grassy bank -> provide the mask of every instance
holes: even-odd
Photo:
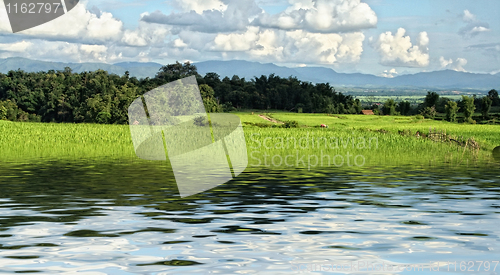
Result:
[[[413,117],[396,117],[312,114],[272,113],[267,115],[281,121],[295,120],[299,122],[300,128],[280,128],[244,127],[249,159],[249,167],[305,167],[313,169],[320,166],[334,167],[364,165],[443,165],[453,166],[492,162],[491,150],[500,144],[499,126],[490,125],[469,125],[417,119]],[[59,159],[90,159],[101,158],[124,159],[136,159],[128,125],[63,124],[18,123],[0,121],[0,161],[21,161]],[[436,142],[426,138],[418,138],[412,134],[401,135],[400,131],[428,133],[430,128],[438,129],[465,139],[472,137],[479,143],[481,149],[475,150],[447,142]],[[254,114],[249,113],[237,113],[244,122],[274,124]],[[319,128],[320,123],[330,125],[327,129]]]

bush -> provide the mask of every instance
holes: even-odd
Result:
[[[476,124],[476,121],[471,118],[466,118],[464,122],[467,123],[472,124]]]
[[[111,119],[111,114],[108,112],[99,112],[96,118],[97,123],[102,124],[108,124]]]
[[[425,119],[424,118],[424,116],[420,115],[416,115],[416,119],[419,120]]]
[[[296,121],[285,121],[283,125],[281,126],[284,128],[298,128],[299,126],[298,122]]]
[[[436,109],[433,105],[433,107],[426,107],[421,111],[421,115],[425,117],[426,118],[430,119],[434,119],[436,115]]]

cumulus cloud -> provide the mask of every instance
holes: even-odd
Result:
[[[253,21],[253,25],[264,27],[288,30],[306,30],[310,32],[329,33],[356,31],[375,27],[377,23],[377,17],[374,11],[365,3],[361,3],[360,0],[292,0],[292,7],[278,14],[274,15],[263,13]]]
[[[172,13],[168,15],[163,14],[161,11],[156,11],[150,14],[146,14],[140,19],[145,22],[169,25],[177,27],[183,30],[188,29],[194,31],[213,33],[224,32],[231,32],[245,30],[249,23],[250,18],[254,17],[258,14],[262,13],[262,10],[257,6],[253,0],[230,0],[223,11],[219,10],[205,10],[199,13],[194,11],[179,13]]]
[[[123,23],[119,20],[113,17],[112,13],[102,12],[98,15],[87,10],[84,4],[80,3],[65,15],[55,19],[39,26],[17,33],[26,37],[37,38],[43,38],[55,40],[76,40],[88,43],[96,43],[114,40],[118,40],[122,35]],[[10,25],[6,17],[2,15],[5,9],[0,10],[0,32],[7,30],[11,32]]]
[[[154,24],[150,24],[143,22],[139,22],[139,26],[134,30],[130,30],[128,29],[124,31],[121,41],[127,45],[132,46],[142,47],[147,46],[163,46],[166,38],[170,33],[168,26]]]
[[[334,64],[340,62],[358,62],[363,51],[362,43],[365,37],[361,32],[356,33],[338,34],[326,34],[310,33],[302,30],[288,31],[269,29],[262,29],[258,27],[248,27],[247,32],[227,34],[218,34],[211,46],[211,51],[238,52],[245,52],[254,59],[261,60],[272,60],[276,62],[289,62],[304,63],[308,64],[313,63]]]
[[[32,42],[28,42],[23,40],[24,41],[21,41],[13,43],[0,43],[0,51],[15,52],[23,52],[27,50],[28,48],[33,46],[33,43]]]
[[[21,55],[30,58],[56,61],[85,62],[115,62],[122,60],[156,61],[165,59],[174,60],[201,60],[233,58],[282,63],[311,64],[329,64],[354,63],[359,61],[363,51],[363,42],[365,38],[362,29],[374,27],[378,18],[368,5],[358,0],[289,0],[290,8],[275,16],[268,15],[256,4],[255,0],[189,0],[185,1],[170,0],[179,10],[168,15],[158,11],[142,14],[138,26],[134,29],[126,29],[122,21],[110,14],[95,7],[88,10],[85,2],[81,2],[66,15],[40,26],[10,36],[0,44],[0,57]],[[3,15],[0,7],[0,33],[11,33],[10,26]],[[420,36],[421,43],[428,44],[428,37]],[[271,0],[256,0],[261,2],[266,1],[267,5],[272,4]]]
[[[59,61],[63,60],[67,62],[113,62],[121,58],[121,54],[113,49],[103,45],[96,45],[73,43],[58,41],[49,41],[37,39],[29,42],[25,41],[14,42],[9,44],[0,44],[0,57],[3,58],[15,56],[19,56],[20,51],[23,57],[41,60],[50,60]]]
[[[171,2],[177,7],[183,10],[188,12],[193,11],[199,14],[203,14],[203,11],[212,10],[225,11],[223,10],[227,9],[227,5],[222,2],[218,0],[202,0],[204,1],[196,0],[176,0]]]
[[[429,65],[429,48],[428,50],[429,39],[426,32],[420,32],[415,45],[413,45],[409,36],[405,36],[406,32],[405,28],[399,28],[394,35],[389,31],[381,34],[376,41],[372,41],[372,46],[377,50],[380,55],[380,63],[383,65],[399,67],[425,67]]]
[[[464,22],[472,22],[476,20],[476,16],[473,14],[468,10],[464,10],[462,18]]]
[[[454,61],[451,59],[445,59],[442,55],[439,60],[442,69],[451,69],[451,70],[464,72],[467,71],[463,68],[467,63],[468,61],[464,58],[458,58]]]
[[[394,68],[390,69],[392,70],[384,70],[384,72],[380,75],[383,77],[390,78],[394,78],[398,73],[396,69]]]
[[[477,20],[475,15],[473,14],[468,10],[464,10],[462,17],[463,22],[468,24],[467,25],[459,29],[458,33],[465,38],[471,38],[476,36],[481,33],[490,31],[488,23]]]

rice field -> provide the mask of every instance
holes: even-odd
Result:
[[[335,167],[394,166],[406,165],[435,166],[444,165],[448,166],[473,165],[492,162],[491,150],[500,144],[500,127],[493,125],[469,125],[427,120],[420,120],[413,117],[398,117],[281,113],[265,114],[281,121],[295,120],[299,122],[300,128],[266,128],[251,126],[244,126],[248,155],[249,167],[285,168],[292,167],[313,169],[319,166]],[[17,161],[90,159],[138,159],[135,153],[128,125],[66,124],[23,123],[0,121],[0,161]],[[448,133],[466,138],[474,137],[480,146],[480,150],[467,149],[450,143],[438,142],[409,135],[397,134],[402,130],[414,132],[428,133],[430,128],[439,129]],[[272,124],[255,114],[248,113],[235,113],[245,122]],[[329,128],[319,128],[319,124],[327,124]]]

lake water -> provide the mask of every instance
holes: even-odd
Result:
[[[179,198],[171,171],[163,164],[141,161],[30,161],[30,163],[0,163],[0,274],[19,272],[98,274],[302,274],[310,273],[325,274],[359,273],[370,274],[500,274],[500,268],[500,178],[499,167],[456,169],[400,167],[374,167],[357,170],[342,169],[290,170],[249,169],[237,178],[215,189],[184,199]]]

